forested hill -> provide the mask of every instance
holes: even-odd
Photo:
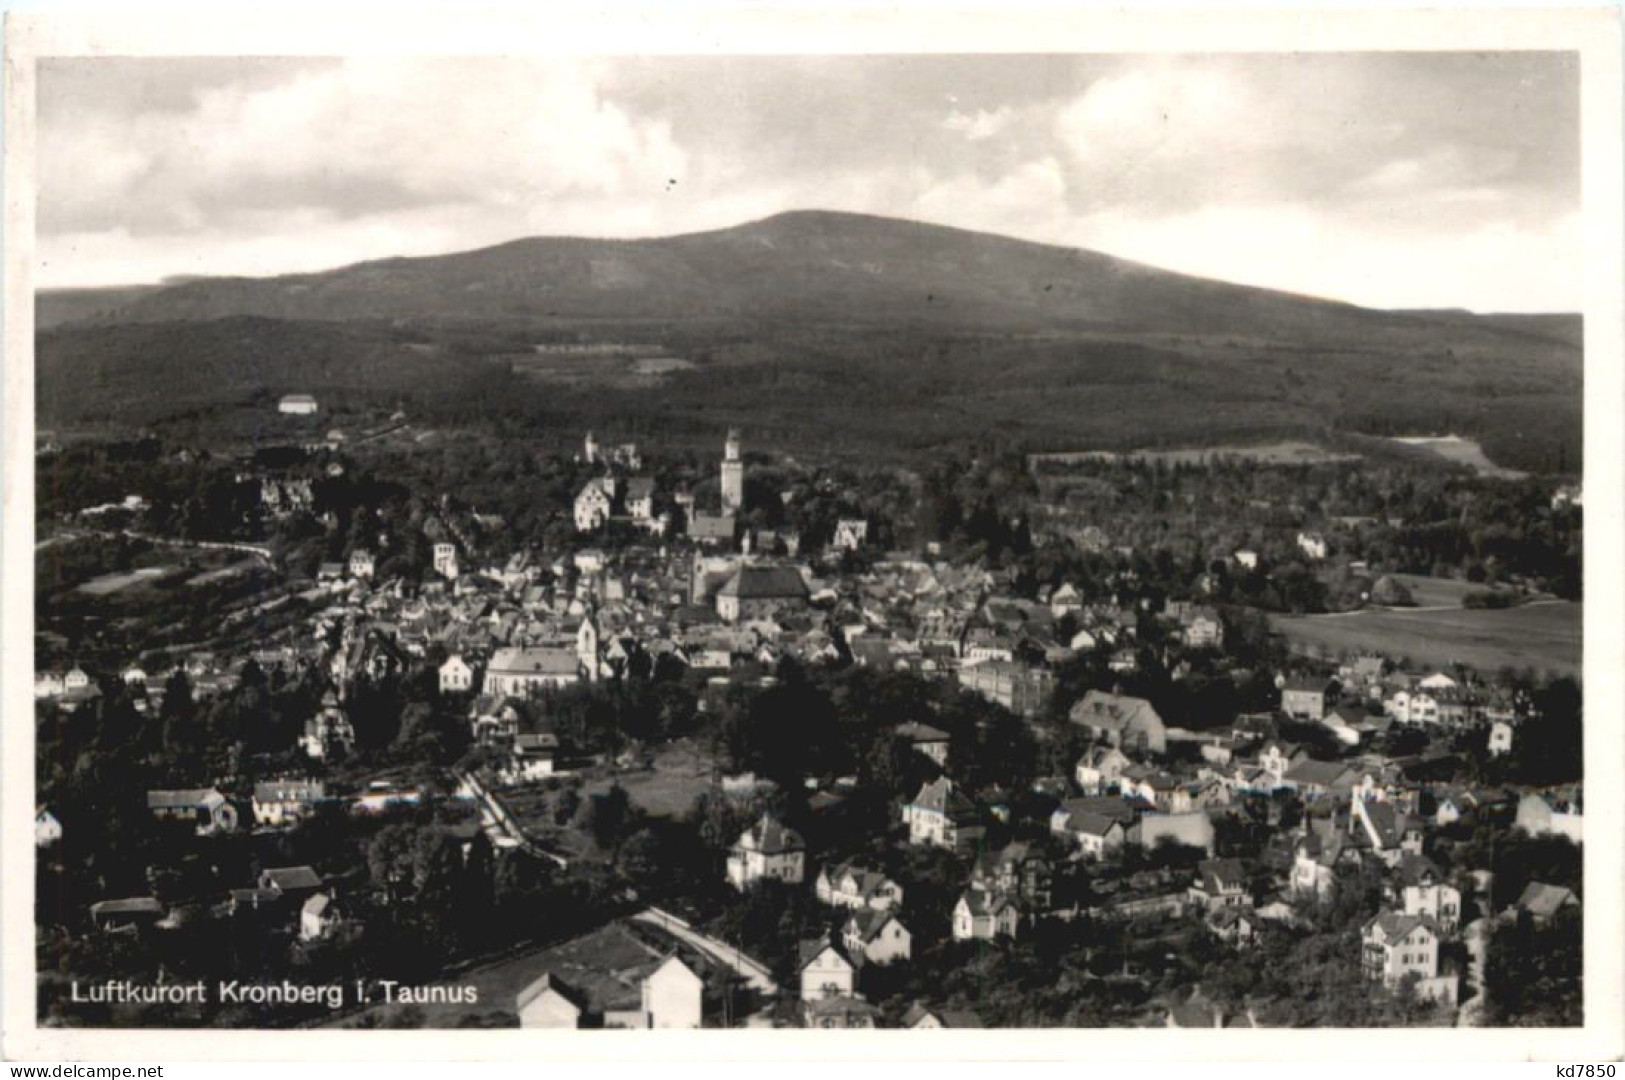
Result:
[[[549,428],[596,422],[630,424],[652,437],[713,439],[723,426],[742,424],[762,443],[807,449],[922,450],[983,434],[1039,450],[1188,445],[1283,433],[1476,434],[1499,464],[1540,471],[1579,463],[1583,368],[1577,316],[1478,316],[1458,311],[1388,312],[1170,273],[1104,255],[931,225],[850,214],[800,211],[725,230],[650,240],[527,239],[464,254],[363,263],[329,272],[260,279],[199,279],[146,288],[41,298],[37,359],[42,423],[157,423],[184,411],[201,422],[220,406],[259,409],[276,394],[303,391],[364,405],[371,396],[449,421],[498,410]],[[538,343],[635,343],[680,363],[655,377],[636,375],[625,361],[537,356]]]
[[[656,239],[622,241],[573,238],[532,238],[460,254],[367,262],[327,272],[264,278],[202,278],[150,290],[122,290],[98,310],[93,296],[81,292],[70,310],[54,303],[50,312],[116,322],[196,320],[248,315],[307,320],[404,319],[762,319],[971,330],[1227,335],[1325,347],[1378,344],[1412,348],[1438,347],[1447,337],[1460,345],[1494,345],[1515,328],[1457,313],[1393,313],[1177,274],[1101,254],[922,223],[855,214],[809,211],[783,214],[734,228]]]

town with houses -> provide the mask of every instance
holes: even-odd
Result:
[[[274,542],[241,533],[163,546],[165,489],[118,491],[42,524],[41,564],[68,548],[121,543],[135,555],[79,589],[99,599],[129,588],[188,592],[150,559],[189,560],[208,582],[251,579],[274,591],[202,613],[221,633],[117,652],[140,633],[75,611],[54,622],[43,587],[36,682],[39,1017],[59,1025],[917,1028],[1005,1026],[1236,1027],[1576,1023],[1583,811],[1577,683],[1541,673],[1422,662],[1378,650],[1291,649],[1218,578],[1263,582],[1290,558],[1313,567],[1336,560],[1351,527],[1327,516],[1233,540],[1226,525],[1191,570],[1162,568],[1155,588],[1107,517],[1039,537],[1026,519],[1005,547],[1019,555],[1058,544],[1077,556],[1047,571],[906,532],[830,471],[790,466],[734,428],[676,482],[655,447],[585,439],[555,457],[574,494],[544,538],[493,543],[504,522],[451,491],[416,491],[411,515],[364,506],[368,450],[399,437],[397,413],[376,445],[338,432],[228,470],[252,520],[284,529]],[[1371,571],[1362,603],[1404,604],[1402,575]],[[294,393],[276,404],[285,420],[326,425],[315,397]],[[1579,514],[1573,486],[1549,492],[1552,513]],[[151,989],[196,983],[222,989],[187,1000]],[[297,990],[330,983],[346,988],[336,1003]],[[817,526],[793,510],[816,500]]]

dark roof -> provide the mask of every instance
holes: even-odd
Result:
[[[582,1012],[588,1011],[589,1002],[586,993],[572,986],[552,972],[548,971],[543,973],[540,977],[520,990],[517,996],[515,1005],[516,1011],[521,1011],[530,1003],[550,990],[562,997]]]
[[[266,869],[262,874],[262,878],[278,889],[286,891],[295,889],[318,888],[322,885],[322,879],[309,865]]]
[[[784,826],[776,818],[765,815],[741,836],[736,846],[745,845],[748,839],[751,846],[764,854],[773,855],[805,850],[805,843],[797,832]]]
[[[851,962],[837,943],[827,939],[801,942],[798,951],[799,960],[797,967],[798,971],[807,967],[826,949],[832,950],[844,961],[850,966]]]
[[[291,802],[305,802],[319,800],[325,798],[325,785],[319,780],[282,780],[256,783],[254,788],[253,799],[258,803]]]
[[[90,909],[93,919],[108,915],[131,914],[152,914],[161,915],[165,910],[164,905],[154,898],[144,897],[100,901],[92,904]]]
[[[178,809],[200,807],[211,801],[223,798],[217,790],[212,788],[148,791],[147,800],[149,809]]]
[[[1147,723],[1154,728],[1162,726],[1161,718],[1146,699],[1090,690],[1071,710],[1069,717],[1072,722],[1119,733],[1135,721]]]
[[[1517,907],[1537,917],[1547,918],[1553,915],[1561,908],[1578,901],[1573,892],[1564,887],[1533,881],[1528,884],[1517,902]]]
[[[703,539],[732,539],[735,529],[735,520],[732,514],[716,515],[697,513],[689,520],[688,531],[690,536]]]
[[[1240,888],[1244,886],[1246,878],[1245,870],[1240,860],[1232,858],[1202,860],[1198,865],[1198,869],[1204,889],[1211,893],[1219,892],[1226,888]]]
[[[809,595],[806,584],[799,573],[793,567],[753,566],[741,566],[731,579],[721,587],[718,595],[749,599],[804,599]]]

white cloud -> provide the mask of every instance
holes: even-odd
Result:
[[[1197,274],[1377,304],[1572,309],[1579,305],[1577,187],[1548,117],[1562,114],[1562,94],[1536,100],[1523,129],[1512,122],[1526,99],[1498,82],[1441,81],[1435,61],[1292,58],[1140,57],[1079,62],[1092,81],[1055,80],[1055,69],[1013,58],[980,60],[975,107],[956,100],[961,68],[876,61],[824,84],[806,71],[760,70],[700,94],[688,68],[679,95],[662,92],[669,71],[648,61],[635,79],[618,60],[398,59],[266,63],[243,79],[173,64],[144,81],[83,62],[58,98],[41,97],[39,281],[49,286],[148,281],[176,273],[272,273],[318,269],[370,258],[466,249],[528,235],[648,236],[722,227],[789,209],[828,208],[907,216],[1046,242],[1091,247]],[[120,99],[122,80],[164,88],[159,98]],[[793,88],[830,89],[813,112]]]
[[[1073,242],[1123,257],[1199,276],[1335,298],[1377,308],[1462,307],[1464,283],[1471,283],[1471,306],[1482,311],[1575,311],[1581,291],[1579,214],[1566,216],[1554,227],[1532,227],[1501,221],[1461,234],[1397,234],[1348,222],[1308,206],[1220,206],[1153,219],[1115,210],[1077,220],[1070,235]]]
[[[994,110],[979,109],[973,113],[965,113],[955,109],[943,122],[943,128],[961,134],[969,141],[977,142],[992,138],[1005,129],[1015,117],[1015,112],[1007,105]]]

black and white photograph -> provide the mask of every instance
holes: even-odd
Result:
[[[8,646],[6,732],[9,841],[33,819],[32,876],[7,854],[9,935],[8,987],[46,1033],[199,1029],[264,1032],[549,1029],[668,1029],[836,1032],[1029,1029],[1213,1032],[1242,1041],[1289,1029],[1593,1030],[1620,1020],[1618,883],[1620,714],[1587,700],[1621,658],[1586,616],[1587,586],[1618,551],[1618,462],[1597,460],[1595,397],[1618,312],[1595,312],[1596,199],[1579,48],[1162,48],[1092,49],[1031,15],[1023,50],[795,50],[392,52],[255,55],[97,51],[28,55],[26,318],[12,320],[8,415],[31,418],[8,472],[7,592],[23,590]],[[1584,543],[1587,503],[1615,523],[1609,548]],[[1587,874],[1587,839],[1612,833],[1609,872]],[[1591,603],[1619,615],[1617,577]]]

